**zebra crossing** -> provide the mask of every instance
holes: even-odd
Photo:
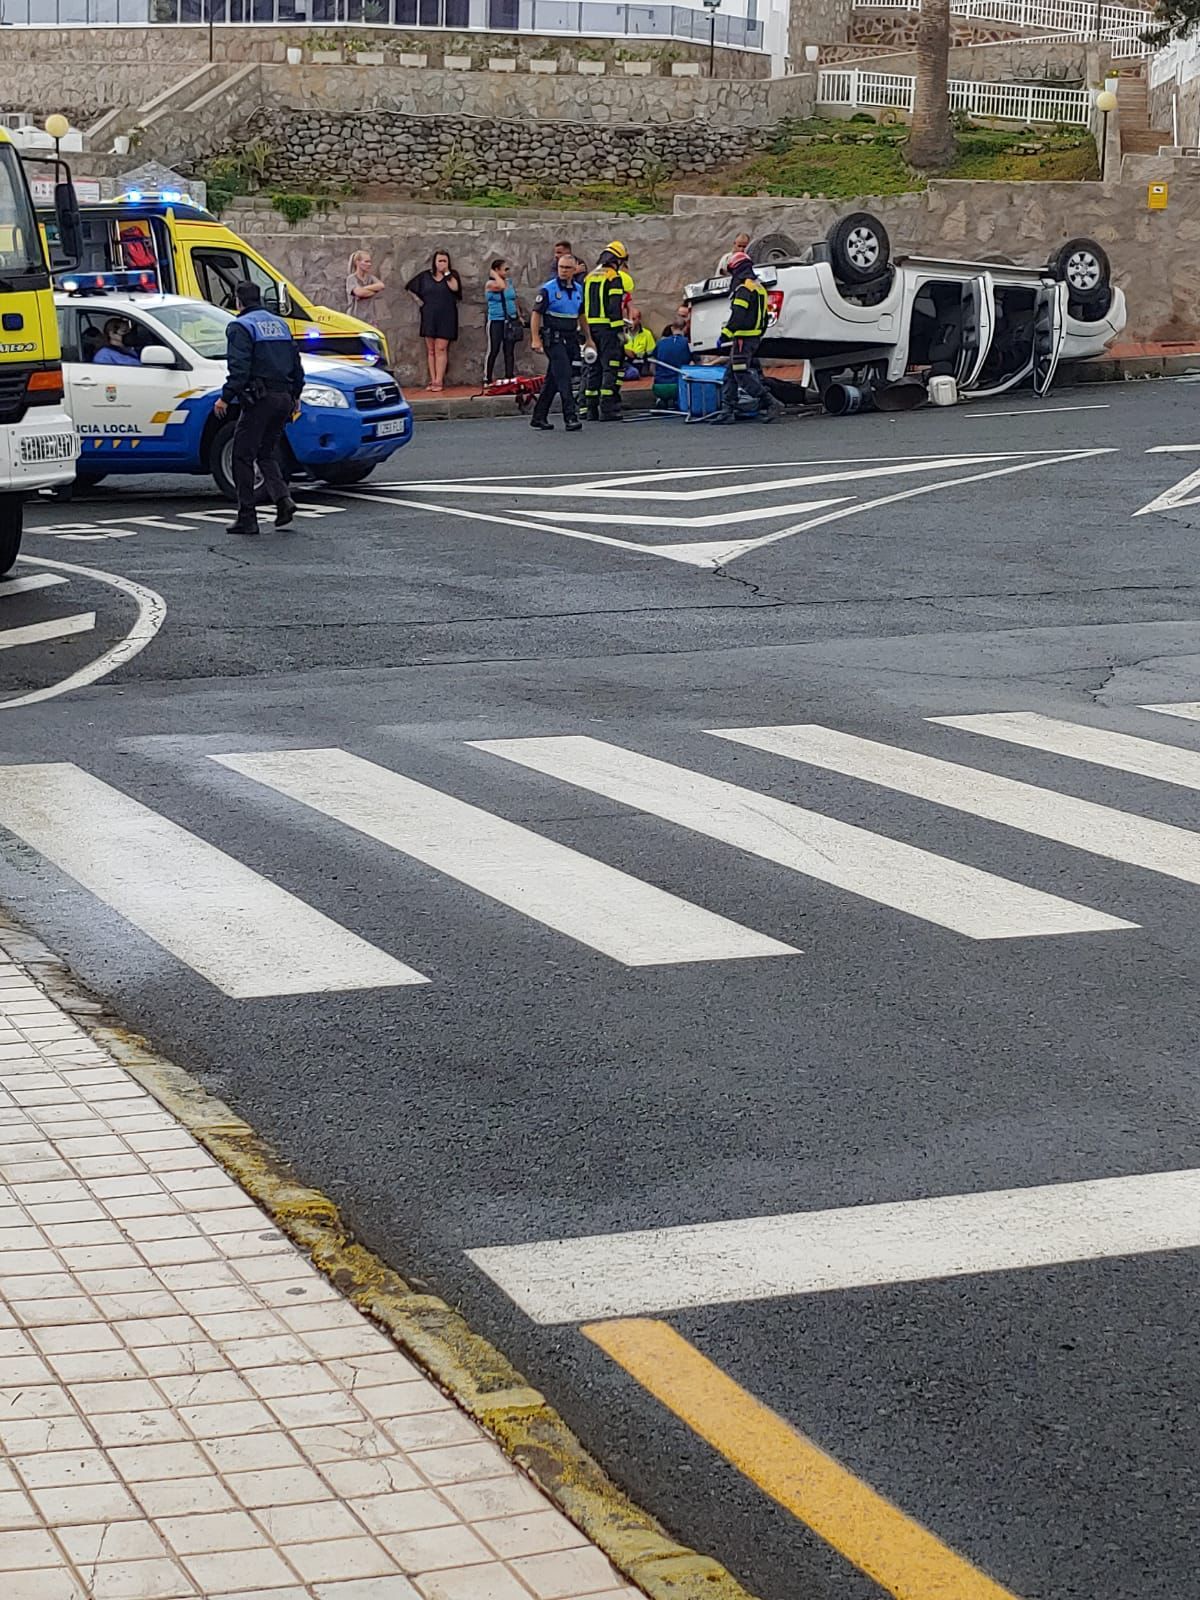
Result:
[[[547,799],[578,791],[618,807],[617,816],[652,819],[705,853],[706,870],[736,875],[747,857],[780,873],[769,932],[717,912],[701,888],[682,895],[655,882],[657,866],[634,873],[603,860],[603,847],[578,848],[427,782],[337,747],[200,754],[229,775],[221,803],[244,814],[253,838],[266,837],[278,819],[312,833],[304,854],[312,861],[358,837],[380,850],[371,861],[404,860],[436,875],[420,880],[426,915],[438,916],[438,884],[447,881],[563,939],[629,969],[803,958],[793,937],[818,885],[974,942],[1127,934],[1140,925],[1105,908],[957,860],[952,855],[827,814],[836,801],[808,806],[719,777],[590,735],[557,735],[466,740],[460,748],[545,785]],[[137,775],[113,784],[71,762],[13,763],[0,768],[0,869],[33,876],[38,861],[78,885],[223,994],[238,999],[438,984],[444,977],[410,949],[403,921],[379,945],[354,928],[354,911],[339,921],[249,862],[153,808],[138,792]],[[1200,832],[1051,788],[816,724],[708,729],[701,738],[747,747],[806,769],[819,769],[1185,885],[1200,885]],[[1193,790],[1200,788],[1200,751],[1156,739],[1022,711],[927,718],[967,744],[984,737],[1071,759],[1083,775],[1098,766]],[[1196,720],[1200,707],[1183,702],[1142,711]],[[354,880],[341,863],[337,881]]]
[[[56,573],[38,572],[0,581],[0,644],[0,651],[51,643],[94,631],[97,613],[90,611],[58,615],[31,622],[15,621],[16,608],[5,606],[4,602],[34,593],[58,588],[69,580]]]

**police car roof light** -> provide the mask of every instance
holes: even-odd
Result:
[[[69,294],[102,294],[112,292],[131,292],[158,293],[158,284],[154,273],[146,270],[127,270],[97,273],[91,273],[62,280],[62,289]]]

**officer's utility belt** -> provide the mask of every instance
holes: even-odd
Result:
[[[579,330],[575,323],[558,325],[552,319],[546,323],[544,330],[545,336],[552,341],[558,340],[579,342],[580,337]]]

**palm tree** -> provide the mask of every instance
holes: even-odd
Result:
[[[916,43],[916,74],[910,135],[905,146],[905,156],[910,165],[922,171],[939,171],[949,165],[955,153],[955,143],[948,98],[948,61],[951,32],[950,0],[922,0]]]

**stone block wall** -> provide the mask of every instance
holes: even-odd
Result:
[[[919,12],[893,8],[876,11],[854,10],[849,37],[855,43],[888,45],[898,50],[909,50],[915,46]],[[952,44],[964,46],[995,42],[1021,36],[1025,30],[1013,25],[988,21],[953,17],[952,22]]]
[[[1104,71],[1098,47],[1079,41],[1062,41],[1055,43],[1040,43],[1030,40],[1010,40],[999,44],[976,47],[955,47],[950,52],[949,74],[952,79],[1013,83],[1041,83],[1075,87],[1100,84]],[[916,54],[910,51],[892,52],[875,50],[858,62],[864,69],[881,73],[914,76],[916,71]]]
[[[238,138],[261,139],[273,147],[268,183],[308,192],[317,186],[382,185],[411,190],[442,187],[497,190],[541,182],[564,186],[603,182],[650,186],[677,172],[704,172],[730,160],[730,133],[704,120],[651,125],[570,123],[443,115],[417,116],[287,110],[257,113]],[[738,130],[738,151],[760,148],[772,137],[769,128]]]
[[[541,122],[666,124],[702,120],[721,128],[754,127],[811,114],[815,97],[815,75],[807,74],[773,80],[633,77],[612,73],[598,80],[573,73],[545,74],[378,67],[304,65],[299,68],[264,66],[259,73],[263,107],[337,113],[390,111],[410,116],[465,116]]]

